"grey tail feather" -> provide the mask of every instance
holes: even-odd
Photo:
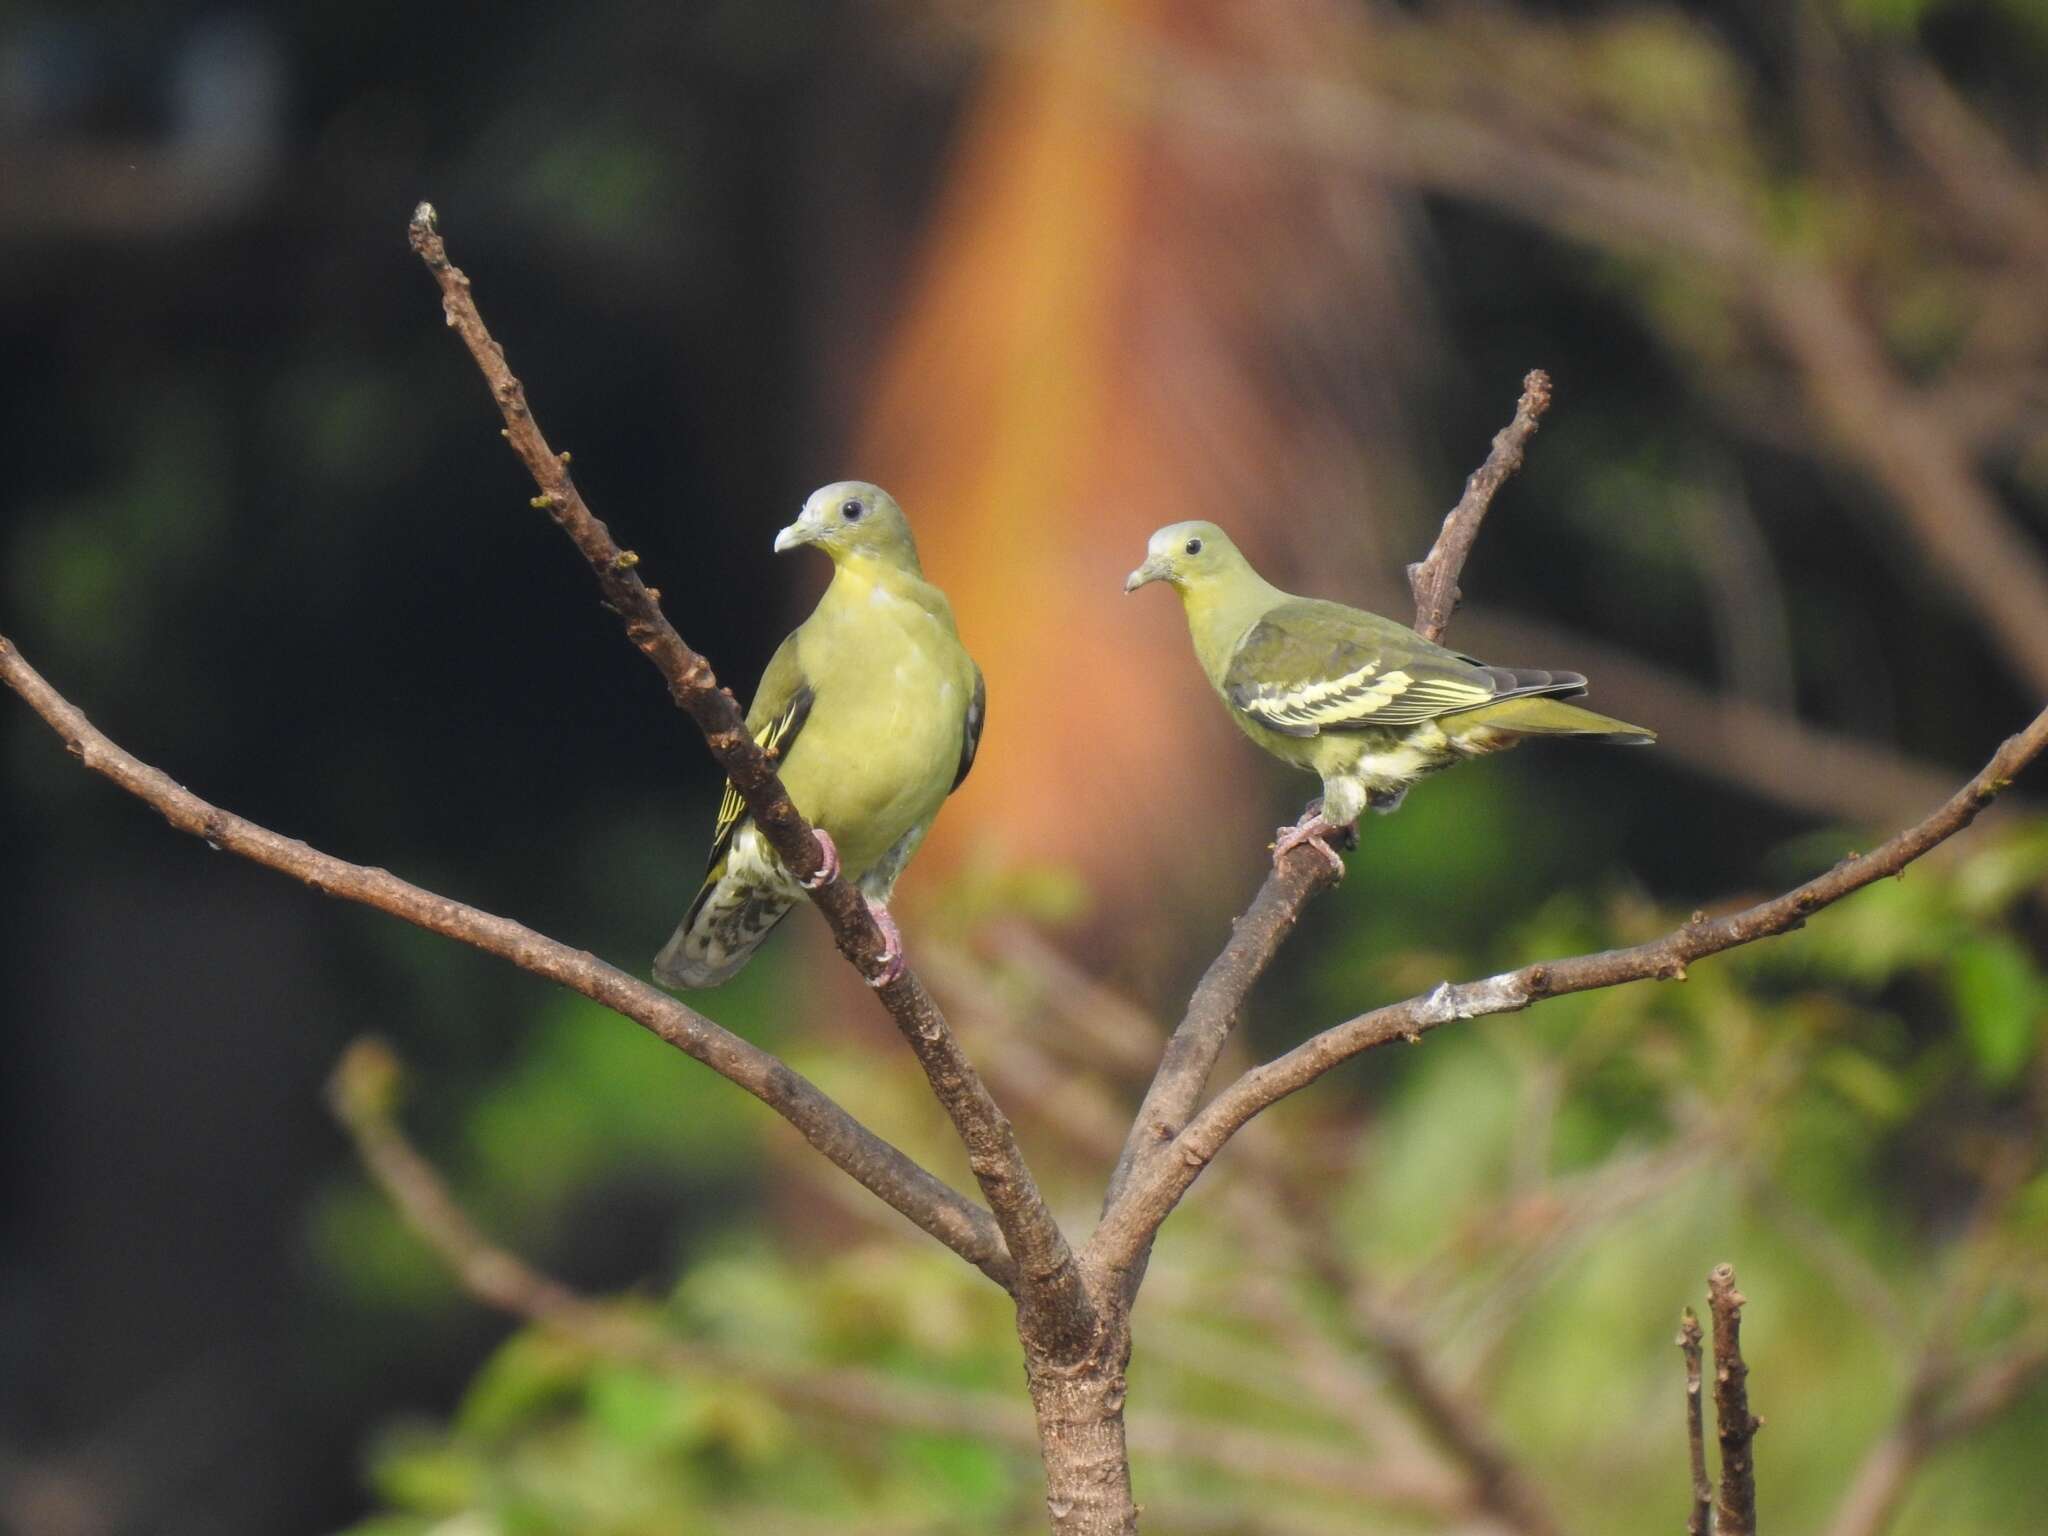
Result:
[[[1495,701],[1513,696],[1550,695],[1562,698],[1576,698],[1588,692],[1588,680],[1577,672],[1493,666],[1486,666],[1482,669],[1491,676],[1496,688]]]
[[[793,895],[778,888],[747,885],[729,878],[708,884],[653,962],[655,980],[674,989],[693,990],[719,986],[738,972],[794,904]]]

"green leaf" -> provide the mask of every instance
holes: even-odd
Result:
[[[2043,1013],[2048,1011],[2048,984],[2035,969],[2026,951],[2010,936],[1998,935],[1972,939],[1957,951],[1948,969],[1950,992],[1966,1040],[1983,1080],[1996,1087],[2010,1084],[2035,1053]]]
[[[514,1335],[489,1358],[464,1396],[456,1421],[462,1432],[487,1437],[500,1437],[553,1410],[573,1403],[584,1388],[591,1365],[586,1350],[545,1331],[533,1329]]]
[[[371,1481],[379,1495],[401,1509],[434,1514],[454,1514],[475,1505],[482,1498],[488,1477],[484,1465],[474,1456],[424,1428],[402,1429],[387,1439],[372,1460]]]
[[[637,1366],[612,1364],[598,1368],[591,1377],[588,1399],[591,1418],[598,1431],[618,1446],[637,1451],[679,1449],[702,1443],[711,1431],[715,1405],[714,1396],[699,1384],[672,1373],[663,1373]]]
[[[1816,1065],[1817,1075],[1834,1087],[1841,1096],[1873,1119],[1885,1124],[1901,1121],[1911,1108],[1912,1096],[1907,1085],[1896,1072],[1877,1059],[1859,1050],[1844,1046],[1825,1052]]]

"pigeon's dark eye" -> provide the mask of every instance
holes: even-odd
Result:
[[[1199,555],[1203,547],[1202,540],[1198,538],[1190,538],[1185,545],[1185,553],[1191,556]]]
[[[842,517],[848,521],[856,521],[860,519],[865,511],[865,507],[859,500],[850,499],[842,504],[841,511]]]

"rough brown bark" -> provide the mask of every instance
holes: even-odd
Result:
[[[1747,1300],[1737,1288],[1733,1267],[1722,1263],[1709,1275],[1709,1308],[1712,1318],[1715,1413],[1720,1454],[1720,1475],[1714,1525],[1715,1536],[1754,1536],[1756,1529],[1756,1503],[1753,1440],[1763,1422],[1751,1414],[1747,1394],[1747,1368],[1740,1349],[1740,1311]]]
[[[1705,1461],[1702,1362],[1703,1333],[1695,1312],[1688,1306],[1683,1310],[1678,1340],[1684,1359],[1691,1495],[1686,1528],[1687,1536],[1707,1536],[1713,1495]]]
[[[1027,1377],[1046,1475],[1046,1509],[1053,1536],[1134,1536],[1138,1529],[1138,1511],[1133,1496],[1125,1427],[1126,1375],[1131,1349],[1128,1308],[1104,1307],[1106,1322],[1088,1354],[1079,1360],[1056,1360],[1026,1339]]]

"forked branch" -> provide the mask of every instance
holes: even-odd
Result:
[[[1237,1021],[1243,1003],[1312,898],[1337,882],[1329,862],[1303,846],[1276,862],[1246,913],[1235,922],[1230,940],[1199,981],[1182,1020],[1169,1041],[1126,1140],[1105,1196],[1105,1208],[1116,1205],[1136,1169],[1178,1136],[1192,1114]],[[1528,374],[1512,420],[1496,436],[1484,463],[1471,475],[1426,558],[1409,568],[1418,630],[1431,640],[1439,639],[1458,600],[1458,580],[1496,492],[1522,463],[1527,444],[1552,399],[1549,375],[1537,369]]]
[[[1982,770],[1919,824],[1899,833],[1871,853],[1850,856],[1827,872],[1773,898],[1716,919],[1701,914],[1657,940],[1640,945],[1543,962],[1475,981],[1441,984],[1431,991],[1347,1020],[1248,1072],[1221,1093],[1134,1176],[1089,1243],[1091,1253],[1116,1270],[1138,1265],[1160,1223],[1235,1132],[1260,1112],[1362,1052],[1397,1041],[1411,1042],[1453,1020],[1519,1011],[1544,998],[1646,980],[1683,980],[1691,962],[1801,927],[1811,915],[1880,879],[1892,876],[1970,824],[2048,745],[2048,709],[2023,730],[2005,741]]]
[[[679,1335],[647,1313],[581,1293],[490,1239],[458,1201],[443,1175],[406,1134],[396,1115],[401,1067],[395,1054],[379,1040],[363,1039],[348,1047],[329,1081],[328,1102],[365,1169],[407,1227],[476,1300],[568,1339],[598,1356],[634,1360],[668,1371],[734,1376],[790,1409],[852,1424],[913,1431],[1036,1452],[1039,1440],[1027,1404],[995,1393],[923,1384],[862,1367],[799,1364]],[[1464,1512],[1458,1501],[1424,1479],[1320,1445],[1208,1418],[1151,1414],[1132,1431],[1136,1448],[1160,1458],[1203,1466],[1252,1481],[1449,1521]]]
[[[813,831],[787,795],[769,758],[751,738],[733,694],[719,685],[707,660],[686,644],[659,607],[659,592],[642,582],[637,555],[621,548],[583,500],[568,470],[568,455],[552,451],[529,406],[524,388],[480,317],[467,275],[449,261],[432,204],[420,203],[409,225],[410,243],[440,287],[447,324],[459,334],[488,385],[505,423],[504,435],[538,486],[533,505],[548,512],[581,552],[632,642],[661,673],[676,704],[689,716],[788,869],[806,880],[822,867]],[[1010,1124],[954,1037],[942,1013],[915,973],[907,968],[878,992],[957,1130],[974,1173],[1018,1265],[1022,1299],[1059,1343],[1080,1349],[1094,1333],[1092,1306],[1070,1248],[1036,1185]],[[811,893],[846,958],[867,977],[877,974],[883,943],[863,900],[849,882],[835,878]]]

